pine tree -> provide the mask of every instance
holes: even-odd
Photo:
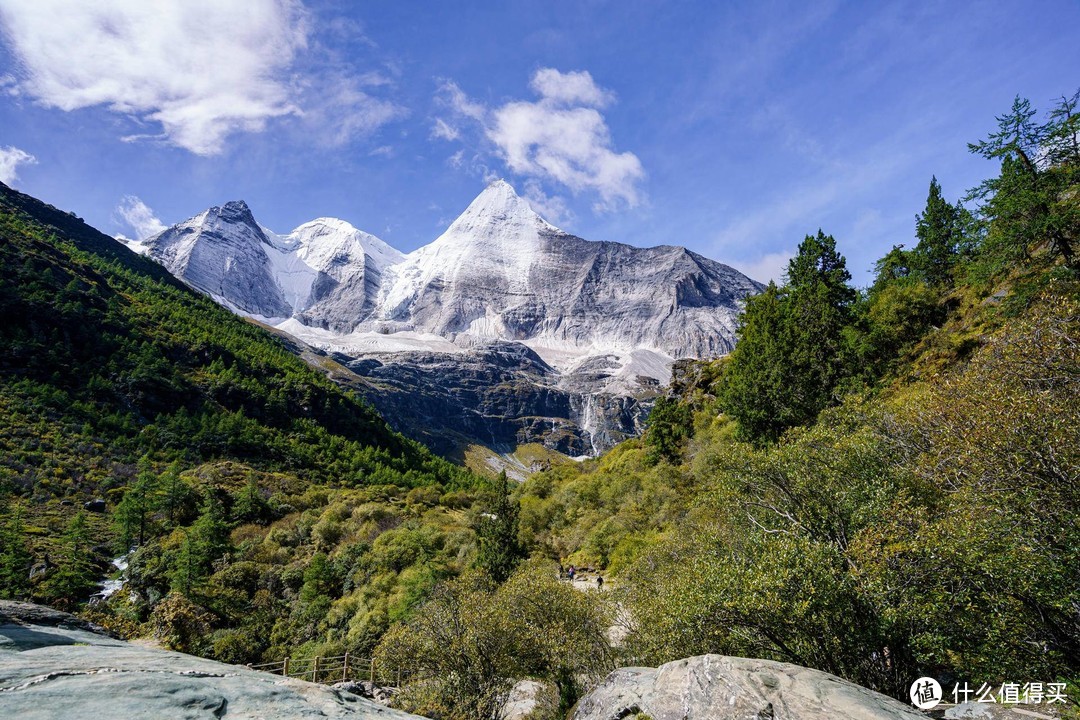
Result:
[[[22,503],[14,502],[10,516],[0,529],[0,598],[9,599],[21,599],[27,597],[30,589],[28,572],[31,562],[31,556],[27,548],[22,517]]]
[[[1080,204],[1076,199],[1076,187],[1080,182],[1080,120],[1075,112],[1078,95],[1061,100],[1043,125],[1033,120],[1036,112],[1028,100],[1017,97],[1009,113],[998,117],[998,131],[990,134],[986,140],[968,145],[971,151],[984,157],[1001,161],[1001,175],[984,182],[970,192],[968,197],[984,201],[980,209],[991,228],[983,251],[990,261],[1002,266],[1018,258],[1027,259],[1035,248],[1045,243],[1071,267],[1078,267],[1075,244],[1080,241]]]
[[[194,516],[194,510],[196,506],[194,492],[180,476],[179,462],[173,462],[166,469],[160,479],[160,509],[169,528],[182,524]]]
[[[186,532],[177,557],[173,564],[172,581],[173,588],[190,597],[192,593],[212,571],[214,562],[229,552],[229,527],[226,521],[226,515],[222,502],[211,489],[205,499],[200,516]]]
[[[271,519],[272,513],[270,506],[263,498],[255,480],[251,479],[237,495],[233,505],[233,517],[236,522],[247,523],[265,524]]]
[[[488,513],[481,517],[477,530],[479,545],[476,561],[476,565],[485,571],[496,583],[502,583],[508,578],[526,554],[518,536],[519,522],[518,516],[519,510],[517,503],[510,498],[510,487],[506,472],[502,470],[495,484],[495,501]]]
[[[807,235],[789,265],[786,285],[778,289],[773,283],[761,294],[748,300],[740,321],[737,344],[725,367],[721,396],[722,407],[738,422],[740,434],[756,442],[775,440],[786,428],[814,421],[819,412],[834,401],[836,388],[853,373],[854,355],[848,344],[848,332],[855,322],[852,306],[858,294],[849,284],[851,277],[832,237],[819,230],[816,236]]]
[[[958,259],[961,242],[960,209],[949,203],[942,197],[940,185],[934,176],[932,177],[925,209],[916,219],[916,234],[918,242],[911,255],[912,274],[933,286],[952,285],[952,270]]]
[[[70,607],[83,598],[94,584],[95,570],[91,552],[92,542],[86,514],[82,509],[72,517],[62,538],[62,551],[58,560],[56,572],[43,583],[43,589],[47,597],[58,604]]]
[[[146,542],[155,511],[159,502],[159,477],[153,472],[148,459],[144,456],[140,461],[140,469],[135,481],[124,495],[115,512],[114,522],[117,527],[121,552],[127,552],[134,544],[141,546]]]

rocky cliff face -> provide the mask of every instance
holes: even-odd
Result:
[[[411,433],[401,413],[421,412],[437,429],[448,425],[457,445],[462,438],[496,447],[536,441],[571,454],[594,454],[639,431],[650,400],[669,379],[674,358],[719,356],[733,347],[736,318],[744,298],[762,287],[731,268],[676,246],[646,248],[580,239],[547,223],[503,180],[490,184],[436,241],[407,255],[342,221],[322,218],[281,237],[260,227],[242,202],[227,203],[164,231],[138,246],[183,280],[243,314],[259,319],[345,361],[352,369],[403,391],[389,399],[370,396],[392,423]]]
[[[199,720],[227,717],[278,720],[298,718],[350,718],[370,720],[424,720],[413,715],[381,706],[345,691],[177,653],[138,646],[114,639],[99,629],[68,614],[29,604],[0,601],[0,717],[27,720],[60,720],[101,718]]]
[[[559,373],[528,348],[518,343],[494,342],[472,351],[453,353],[418,352],[360,358],[338,355],[335,359],[378,385],[364,393],[380,412],[408,434],[424,442],[436,452],[449,456],[457,452],[463,443],[480,443],[498,452],[512,452],[515,446],[535,441],[569,456],[592,455],[621,441],[640,434],[649,403],[634,396],[589,391],[588,381]]]

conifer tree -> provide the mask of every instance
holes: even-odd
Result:
[[[1050,114],[1047,123],[1040,124],[1034,120],[1036,112],[1028,100],[1017,97],[1009,113],[998,117],[998,129],[985,140],[968,145],[971,152],[1002,162],[1000,175],[983,182],[969,193],[970,198],[983,200],[981,211],[990,228],[984,249],[987,259],[999,266],[1029,257],[1034,249],[1044,243],[1070,267],[1078,267],[1075,245],[1080,241],[1080,207],[1075,190],[1080,180],[1080,119],[1075,111],[1079,93],[1071,98],[1064,98]]]
[[[481,518],[477,531],[479,542],[476,565],[487,572],[490,577],[498,583],[504,582],[525,556],[525,549],[521,544],[518,536],[519,524],[519,507],[510,496],[509,480],[504,469],[500,474],[495,485],[495,501],[489,512]]]
[[[27,548],[22,517],[22,504],[16,501],[11,508],[9,519],[0,528],[0,598],[9,599],[20,599],[29,596],[29,580],[28,573],[32,558]]]
[[[163,513],[167,528],[171,528],[189,521],[194,517],[197,506],[195,493],[187,483],[180,477],[180,467],[178,462],[174,461],[166,469],[160,478],[160,511]]]
[[[92,540],[86,514],[82,509],[72,517],[62,538],[62,551],[57,563],[57,569],[43,584],[45,593],[49,599],[62,605],[71,606],[83,597],[94,584],[95,573],[91,550]]]
[[[146,456],[140,460],[138,473],[135,481],[124,495],[115,512],[114,519],[119,535],[120,551],[125,552],[131,548],[133,544],[142,546],[148,538],[154,514],[159,502],[159,484],[158,477],[153,471]]]
[[[959,208],[949,203],[942,197],[940,184],[934,176],[931,181],[926,207],[916,220],[916,234],[918,242],[912,253],[911,260],[913,275],[933,286],[951,285],[952,281],[952,270],[958,259],[961,240],[960,213]]]
[[[851,277],[844,258],[836,249],[835,239],[819,230],[816,236],[807,235],[789,265],[786,284],[781,289],[771,284],[764,293],[749,299],[740,320],[737,344],[725,368],[721,399],[724,409],[737,420],[741,435],[756,442],[775,440],[786,428],[814,421],[819,412],[834,401],[834,392],[843,380],[852,374],[854,359],[847,335],[854,322],[852,306],[858,294],[849,284]]]

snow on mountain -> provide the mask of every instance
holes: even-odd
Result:
[[[265,234],[255,221],[247,205],[241,201],[232,201],[220,207],[213,207],[197,216],[173,226],[143,242],[148,254],[190,285],[218,299],[222,299],[245,314],[269,317],[288,317],[291,313],[291,307],[280,284],[279,275],[282,265],[279,258],[271,259],[274,248]]]
[[[664,375],[673,358],[715,356],[732,349],[735,321],[742,299],[760,289],[760,285],[727,266],[675,246],[640,248],[618,243],[588,241],[564,232],[542,219],[503,179],[491,183],[437,240],[407,255],[340,219],[318,218],[282,236],[259,226],[243,201],[214,207],[143,242],[148,252],[185,281],[243,313],[277,324],[285,322],[357,338],[359,352],[398,351],[402,343],[392,335],[409,332],[409,347],[426,335],[467,348],[495,340],[521,341],[555,367],[570,371],[579,359],[609,353],[628,365],[634,352],[649,376]],[[651,353],[653,360],[642,364],[641,353]]]
[[[613,242],[593,242],[568,234],[545,221],[503,180],[491,183],[435,241],[406,255],[342,220],[321,217],[280,236],[258,225],[243,201],[210,209],[143,242],[144,249],[179,277],[235,311],[269,323],[315,347],[354,359],[362,369],[380,367],[421,387],[438,374],[443,380],[447,408],[456,407],[453,397],[485,376],[501,386],[529,387],[534,401],[521,406],[519,394],[508,393],[501,411],[494,405],[476,411],[487,417],[514,417],[520,442],[539,435],[561,447],[601,449],[639,427],[646,408],[632,399],[653,393],[669,381],[671,364],[678,358],[719,356],[733,348],[737,315],[745,298],[763,286],[729,267],[676,246],[641,248]],[[497,368],[507,342],[526,346],[533,359]],[[568,419],[578,435],[566,436],[561,418]],[[492,431],[487,419],[474,424]]]
[[[546,246],[542,234],[562,233],[537,215],[506,181],[500,179],[490,184],[438,239],[410,254],[392,271],[392,278],[384,290],[379,314],[382,319],[403,321],[441,335],[464,333],[483,339],[506,338],[510,333],[498,315],[508,303],[532,295],[531,270],[541,259]]]
[[[310,324],[348,334],[359,321],[365,308],[370,312],[384,269],[402,261],[404,256],[378,238],[335,218],[320,218],[304,224],[287,235],[278,235],[256,223],[245,202],[235,201],[208,210],[140,243],[140,250],[161,262],[175,275],[241,313],[276,323],[295,316]]]

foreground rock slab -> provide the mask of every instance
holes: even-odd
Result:
[[[785,663],[714,655],[703,655],[665,664],[657,668],[622,668],[611,673],[601,685],[579,702],[573,720],[630,720],[644,715],[652,720],[838,720],[927,720],[925,715],[896,700],[823,672]]]
[[[103,630],[70,615],[28,604],[0,601],[0,717],[24,720],[91,720],[99,718],[122,718],[126,720],[198,720],[215,718],[277,720],[315,718],[347,718],[359,720],[418,720],[418,716],[383,707],[348,692],[178,653],[137,646],[110,637]]]

